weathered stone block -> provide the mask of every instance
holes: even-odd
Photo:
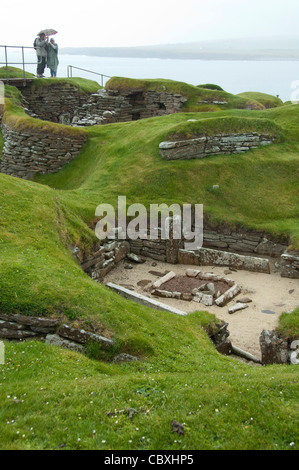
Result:
[[[260,341],[261,353],[262,357],[261,362],[264,364],[285,364],[289,362],[289,347],[288,342],[286,338],[284,338],[275,331],[263,330],[260,336]]]

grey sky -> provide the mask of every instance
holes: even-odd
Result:
[[[149,45],[168,43],[182,43],[227,38],[283,36],[298,36],[299,0],[185,0],[178,2],[171,0],[153,0],[145,2],[141,0],[86,0],[79,3],[68,0],[53,0],[43,3],[31,0],[11,0],[1,4],[0,44],[31,46],[37,32],[44,28],[56,28],[59,33],[55,38],[60,47],[79,46],[126,46]]]

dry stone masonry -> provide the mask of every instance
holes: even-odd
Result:
[[[282,335],[278,332],[274,330],[271,331],[267,330],[263,330],[260,335],[260,344],[262,360],[262,364],[266,365],[269,364],[289,364],[292,362],[291,357],[293,350],[291,346],[295,338],[289,338]]]
[[[65,347],[69,349],[81,352],[85,352],[85,346],[90,342],[95,342],[101,345],[102,348],[112,348],[114,344],[113,340],[102,336],[98,334],[81,329],[73,327],[67,324],[63,324],[59,318],[35,317],[16,314],[10,314],[0,313],[0,338],[8,340],[21,341],[29,339],[43,340],[47,343]]]
[[[74,116],[74,111],[85,103],[89,95],[85,95],[79,92],[78,88],[72,84],[64,82],[64,83],[59,82],[55,83],[54,81],[48,86],[41,86],[37,87],[33,85],[22,88],[22,94],[27,103],[27,111],[31,116],[57,123],[69,124]]]
[[[167,92],[145,91],[139,91],[129,90],[120,92],[115,90],[109,90],[101,89],[96,93],[92,94],[87,101],[87,102],[78,107],[72,120],[73,125],[87,126],[99,124],[105,124],[115,122],[125,122],[180,112],[184,103],[187,99],[180,95]]]
[[[292,251],[294,252],[283,253],[281,257],[282,261],[282,268],[281,273],[282,277],[292,278],[299,279],[299,252],[297,251],[298,252]]]
[[[58,171],[77,156],[88,137],[83,133],[70,135],[61,133],[55,133],[50,130],[34,129],[17,131],[3,124],[2,129],[4,140],[4,147],[2,153],[2,159],[0,162],[0,171],[6,174],[26,179],[30,179],[36,173],[52,173]]]
[[[226,154],[243,153],[252,148],[257,148],[261,145],[269,145],[275,141],[275,136],[258,134],[257,132],[252,132],[250,133],[217,134],[212,136],[206,135],[191,139],[176,141],[167,141],[159,143],[159,152],[163,159],[168,160],[180,160],[202,158],[212,155],[219,154]]]
[[[232,280],[223,276],[219,276],[211,273],[204,273],[199,270],[187,269],[185,276],[178,277],[173,271],[169,272],[153,283],[152,287],[151,294],[159,297],[174,298],[179,300],[194,301],[209,306],[215,304],[221,307],[225,305],[241,291],[241,287],[239,286]]]
[[[78,247],[73,247],[72,251],[74,256],[80,264],[82,269],[93,279],[101,282],[105,276],[121,261],[129,254],[130,246],[127,241],[111,241],[108,240],[102,244],[96,246],[90,254],[86,255],[80,251]]]
[[[100,89],[95,93],[89,95],[80,93],[77,87],[70,83],[52,82],[51,86],[37,87],[33,85],[27,87],[22,90],[23,95],[25,99],[28,113],[32,116],[58,123],[86,126],[116,122],[124,122],[172,113],[180,112],[187,99],[181,95],[164,91],[160,92],[155,91],[127,90],[123,91]]]

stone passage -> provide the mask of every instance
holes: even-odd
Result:
[[[76,109],[72,123],[74,125],[87,126],[99,124],[104,124],[116,122],[125,122],[180,112],[182,111],[182,106],[188,99],[179,94],[174,94],[167,92],[128,90],[122,91],[101,89],[96,93],[92,94],[86,102]]]
[[[78,126],[87,126],[117,122],[124,122],[179,112],[182,112],[182,106],[188,100],[184,96],[164,91],[160,92],[152,90],[145,91],[141,90],[124,90],[124,91],[100,89],[95,93],[89,95],[81,94],[75,86],[69,83],[58,83],[52,82],[51,86],[39,87],[30,86],[21,91],[26,103],[26,110],[32,117],[36,117],[53,122]]]
[[[217,134],[213,136],[204,135],[197,138],[172,142],[170,141],[161,142],[159,146],[159,152],[163,159],[168,160],[180,160],[202,158],[215,154],[225,154],[242,153],[247,151],[251,148],[257,148],[261,145],[268,145],[274,142],[276,138],[275,136],[267,135],[268,134],[262,135],[255,132],[243,133],[239,134],[235,133],[230,135]]]
[[[87,139],[87,135],[82,132],[74,133],[71,135],[61,133],[55,133],[48,129],[43,130],[41,129],[16,131],[3,124],[2,129],[5,144],[2,153],[2,159],[0,162],[0,172],[10,175],[26,179],[30,179],[36,173],[51,173],[59,171],[65,165],[76,157]]]

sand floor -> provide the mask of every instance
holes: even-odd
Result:
[[[280,313],[294,310],[299,304],[299,279],[282,278],[277,271],[270,274],[256,273],[241,270],[233,271],[229,274],[223,274],[229,268],[210,266],[204,266],[200,267],[184,265],[173,265],[148,259],[142,264],[129,263],[134,267],[126,270],[127,261],[123,261],[105,277],[104,283],[111,282],[129,288],[188,313],[200,310],[215,314],[218,319],[227,322],[232,344],[260,358],[260,351],[259,336],[263,329],[273,330],[277,327]],[[201,270],[203,272],[210,272],[233,279],[242,289],[239,295],[234,298],[224,307],[213,306],[209,307],[197,302],[172,299],[158,298],[145,291],[143,287],[138,285],[138,281],[147,280],[154,282],[158,277],[148,271],[154,271],[162,273],[172,271],[179,275],[184,275],[188,268]],[[246,296],[253,300],[246,309],[238,311],[232,314],[228,314],[228,308],[236,303],[237,299]],[[271,271],[275,271],[272,266]]]

